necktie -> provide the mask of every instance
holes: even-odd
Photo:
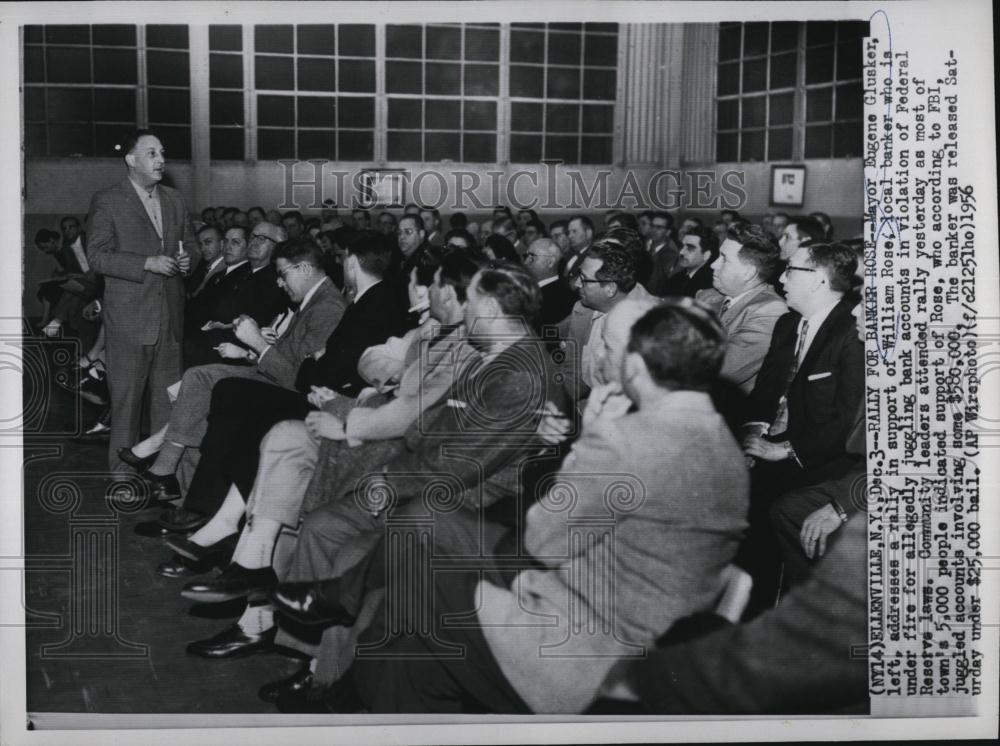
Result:
[[[777,412],[770,431],[774,434],[784,433],[788,427],[788,404],[787,397],[790,386],[798,371],[808,331],[808,321],[803,319],[799,330],[794,357],[789,369],[783,393],[779,402]]]
[[[726,313],[729,309],[731,305],[731,298],[727,297],[724,300],[719,313],[720,320]]]

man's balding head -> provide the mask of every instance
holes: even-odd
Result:
[[[538,238],[530,244],[524,258],[524,265],[539,282],[558,274],[558,266],[561,256],[561,251],[558,245],[550,238]]]

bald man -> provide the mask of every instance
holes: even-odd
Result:
[[[550,238],[538,238],[530,244],[524,256],[524,266],[535,278],[542,291],[543,300],[540,316],[540,323],[543,327],[556,325],[568,316],[577,298],[575,292],[559,277],[558,268],[561,252],[557,244]]]

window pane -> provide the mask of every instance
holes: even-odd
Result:
[[[541,131],[543,128],[543,112],[544,108],[542,104],[528,103],[512,102],[511,107],[511,128],[515,131]]]
[[[258,95],[257,104],[257,121],[260,126],[294,126],[295,122],[294,115],[294,98],[290,96],[278,96]]]
[[[718,95],[722,96],[725,95],[738,94],[740,90],[740,63],[736,62],[718,66]]]
[[[409,99],[389,98],[388,103],[388,127],[395,129],[421,129],[422,115],[422,101],[418,99]]]
[[[770,85],[771,89],[787,88],[794,87],[796,83],[797,69],[797,54],[793,52],[789,54],[774,55],[770,59]]]
[[[425,161],[451,160],[459,161],[461,157],[460,148],[460,135],[456,133],[437,133],[431,132],[425,134]]]
[[[299,54],[320,55],[334,55],[336,51],[335,47],[336,41],[336,30],[334,25],[300,25],[296,27],[297,41],[297,50]]]
[[[837,32],[839,41],[846,41],[851,39],[868,37],[869,33],[869,22],[865,21],[846,21],[837,23],[838,28]]]
[[[228,54],[210,54],[210,88],[243,88],[243,56]]]
[[[375,61],[359,60],[340,60],[338,64],[339,68],[339,90],[353,92],[375,92]]]
[[[609,36],[587,35],[585,39],[584,56],[584,64],[589,65],[615,66],[617,62],[617,37]]]
[[[374,99],[366,97],[339,97],[338,102],[338,126],[348,128],[369,128],[374,127]]]
[[[576,133],[579,129],[579,121],[580,107],[574,104],[548,104],[546,108],[546,130],[549,132],[571,132]]]
[[[547,98],[557,98],[580,99],[580,82],[578,69],[572,69],[548,68]],[[597,97],[596,92],[588,86],[588,95]]]
[[[336,159],[336,135],[334,130],[306,130],[298,132],[298,140],[297,157],[301,159],[327,159],[332,160]]]
[[[614,126],[614,106],[584,105],[582,115],[582,130],[586,133],[595,133],[604,134],[613,132]]]
[[[749,161],[753,160],[762,161],[765,159],[764,151],[765,145],[765,135],[764,131],[745,131],[742,133],[741,152],[741,161]]]
[[[132,124],[99,124],[94,125],[95,135],[95,157],[121,157],[120,148],[134,128]]]
[[[255,61],[256,88],[266,90],[294,90],[293,58],[275,57],[268,57],[257,55]]]
[[[209,25],[209,49],[215,51],[242,51],[242,27],[237,25]]]
[[[857,120],[852,122],[836,123],[834,130],[834,144],[833,157],[860,157],[862,153],[862,134],[861,121]]]
[[[425,59],[457,60],[461,58],[461,29],[456,27],[435,27],[427,26],[426,31],[426,48]]]
[[[540,63],[544,61],[544,34],[524,31],[512,30],[510,36],[510,56],[511,62],[531,62]]]
[[[577,163],[579,158],[578,154],[579,144],[579,136],[551,135],[545,136],[545,155],[546,159],[560,159],[567,163]]]
[[[614,23],[584,23],[584,29],[589,32],[597,32],[616,33],[618,30],[618,24]]]
[[[474,96],[494,96],[499,94],[499,67],[494,65],[470,65],[465,65],[465,95]]]
[[[122,122],[133,123],[136,119],[136,89],[123,88],[119,89],[103,88],[97,88],[93,90],[94,98],[95,119],[110,122]]]
[[[460,116],[461,102],[457,100],[427,100],[425,107],[425,125],[427,129],[460,129]]]
[[[338,31],[339,54],[343,56],[375,57],[375,26],[368,24],[344,24],[339,26]]]
[[[555,64],[579,65],[581,61],[582,38],[577,34],[556,34],[550,33],[548,41],[548,62]]]
[[[31,122],[44,122],[46,119],[45,106],[45,89],[38,87],[26,87],[24,91],[24,102],[25,120]]]
[[[543,68],[515,65],[510,65],[510,92],[513,97],[543,98]]]
[[[549,28],[554,31],[574,31],[578,32],[582,30],[584,24],[578,23],[550,23]]]
[[[212,159],[221,160],[244,160],[243,130],[239,129],[213,127],[210,131],[210,151]]]
[[[58,43],[86,45],[90,43],[90,30],[88,26],[84,25],[49,25],[45,27],[45,39],[48,44]]]
[[[189,126],[181,127],[157,126],[157,132],[164,146],[165,154],[168,160],[191,160],[191,131]]]
[[[837,76],[838,80],[848,80],[862,77],[862,41],[858,39],[843,44],[839,44],[837,48]]]
[[[763,127],[766,123],[766,96],[756,96],[742,99],[742,106],[741,127],[746,128]]]
[[[115,83],[135,85],[136,81],[136,49],[104,49],[94,48],[93,53],[94,83]]]
[[[86,121],[92,120],[92,102],[90,89],[68,88],[49,88],[47,92],[47,112],[49,120],[57,122]]]
[[[765,22],[755,22],[744,24],[744,56],[762,55],[768,53],[768,38],[769,24]]]
[[[47,75],[48,82],[90,82],[90,51],[85,48],[76,48],[50,47],[46,49]]]
[[[299,96],[296,100],[298,116],[297,123],[299,127],[325,127],[332,128],[336,126],[335,99],[330,97]]]
[[[275,159],[289,159],[295,157],[294,130],[266,129],[261,128],[257,130],[258,146],[258,159],[262,160]]]
[[[820,125],[818,126],[807,126],[805,136],[805,158],[829,158],[831,153],[831,139],[832,127],[829,125]]]
[[[744,93],[764,90],[767,85],[767,59],[758,59],[756,60],[744,60],[743,65],[743,73],[742,80]]]
[[[312,58],[298,58],[298,89],[304,91],[336,91],[336,64],[334,59]]]
[[[729,99],[725,100],[719,100],[717,108],[717,129],[724,130],[735,129],[739,127],[739,99]]]
[[[233,92],[210,91],[210,124],[242,126],[244,121],[243,92]]]
[[[463,135],[463,161],[468,162],[491,163],[496,161],[496,134],[485,134],[473,133]]]
[[[161,123],[175,123],[179,124],[190,123],[191,119],[190,102],[190,94],[188,90],[150,88],[148,92],[148,112],[150,122]]]
[[[92,124],[54,124],[49,126],[49,138],[50,144],[49,155],[54,156],[94,156],[92,138]]]
[[[188,52],[171,52],[151,50],[147,52],[146,61],[147,78],[150,85],[181,86],[190,86],[189,57]]]
[[[719,39],[719,46],[718,59],[720,62],[739,59],[741,55],[741,23],[724,23],[720,24]]]
[[[832,99],[832,88],[821,88],[807,91],[806,122],[823,122],[832,120],[833,116]]]
[[[797,45],[799,24],[795,22],[777,22],[771,24],[771,52],[777,52],[795,49]]]
[[[24,75],[26,83],[34,82],[45,83],[45,78],[44,54],[42,48],[36,47],[25,47],[24,53],[25,67]]]
[[[768,160],[786,160],[792,158],[792,152],[793,132],[792,128],[781,128],[768,131]]]
[[[497,131],[497,106],[495,102],[489,101],[464,101],[464,129]]]
[[[586,164],[609,164],[613,161],[612,146],[612,138],[608,137],[591,137],[582,137],[581,157],[580,162]]]
[[[389,160],[412,161],[422,161],[422,135],[418,132],[399,132],[389,131],[387,137],[387,156]]]
[[[24,43],[29,44],[35,43],[38,44],[42,43],[43,36],[42,35],[42,27],[37,25],[31,26],[24,26]]]
[[[585,69],[584,74],[584,91],[587,98],[602,100],[614,100],[616,96],[616,71],[612,70],[598,69]]]
[[[716,157],[718,162],[729,162],[738,161],[738,133],[718,133],[716,140],[717,153]]]
[[[171,49],[188,49],[188,27],[184,25],[146,25],[146,43],[148,47],[159,47]]]
[[[386,88],[388,93],[421,93],[423,89],[422,80],[422,67],[421,63],[386,61]]]
[[[833,54],[834,48],[830,46],[807,50],[806,57],[806,84],[828,82],[833,79]]]
[[[815,21],[806,23],[806,44],[811,47],[813,46],[833,43],[835,34],[836,22],[828,21]]]
[[[794,94],[790,93],[770,95],[770,107],[769,122],[771,125],[780,124],[791,124],[793,120]]]
[[[374,149],[374,136],[372,131],[339,131],[338,136],[338,159],[346,161],[366,161],[373,159]]]
[[[863,110],[863,97],[862,88],[860,83],[853,83],[849,84],[838,85],[836,89],[836,119],[839,120],[861,118]]]
[[[136,29],[134,25],[94,25],[91,30],[94,44],[108,46],[136,46]]]
[[[481,29],[467,28],[465,32],[465,60],[494,61],[499,61],[499,31],[491,29]]]
[[[541,135],[512,135],[510,143],[511,161],[515,163],[533,163],[540,162],[542,158],[542,139]]]
[[[386,29],[386,56],[389,57],[422,59],[422,31],[420,26],[399,26],[389,25]]]
[[[255,48],[258,52],[293,53],[293,27],[289,25],[258,25],[254,27]]]
[[[461,76],[461,66],[456,64],[426,63],[426,93],[433,94],[460,95]]]

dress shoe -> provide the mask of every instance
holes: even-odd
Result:
[[[280,693],[274,703],[281,713],[321,713],[342,714],[365,712],[364,704],[357,692],[349,672],[338,681],[326,686],[319,685],[314,682],[308,687],[289,688]]]
[[[209,517],[203,514],[189,510],[183,507],[175,507],[164,511],[158,518],[157,522],[163,527],[170,530],[175,533],[195,530],[203,525],[208,521]],[[158,493],[157,497],[162,497]]]
[[[195,562],[181,556],[174,554],[170,559],[157,566],[156,572],[162,576],[173,579],[190,577],[203,574],[211,570],[214,565],[211,561],[207,562]]]
[[[95,424],[84,432],[78,439],[82,441],[91,441],[106,440],[109,438],[111,429],[110,424],[110,407],[107,407]]]
[[[144,471],[150,467],[155,461],[158,454],[157,452],[145,457],[139,457],[133,452],[131,448],[124,447],[117,450],[118,458],[122,461],[140,472]]]
[[[313,687],[314,677],[308,663],[292,675],[263,685],[258,692],[259,697],[262,701],[273,703],[288,693],[294,694]]]
[[[229,659],[242,657],[258,653],[272,652],[275,648],[274,641],[278,627],[274,626],[259,634],[248,634],[236,623],[234,623],[211,638],[190,643],[186,649],[189,654],[204,658],[217,659]]]
[[[186,532],[183,530],[178,530],[168,529],[164,527],[157,521],[144,521],[136,524],[132,531],[137,535],[149,538],[165,538],[163,537]]]
[[[102,378],[95,377],[92,369],[81,381],[77,391],[80,397],[89,402],[98,406],[106,406],[110,400],[110,394],[106,381]]]
[[[181,497],[181,490],[176,475],[172,474],[166,475],[157,475],[147,470],[140,473],[149,486],[151,491],[155,494],[162,500],[176,499]]]
[[[258,596],[271,590],[278,582],[277,576],[271,567],[248,569],[236,563],[231,563],[217,578],[201,581],[197,581],[186,584],[181,593],[184,598],[201,602],[218,603],[248,596]]]
[[[337,599],[339,586],[339,577],[329,580],[312,582],[282,583],[271,592],[270,598],[276,609],[294,620],[306,625],[330,625],[353,626],[356,615],[344,608]]]
[[[168,537],[164,542],[177,554],[195,562],[217,562],[231,556],[236,544],[236,538],[238,534],[234,533],[209,546],[203,546],[195,543],[186,537],[174,536]]]

